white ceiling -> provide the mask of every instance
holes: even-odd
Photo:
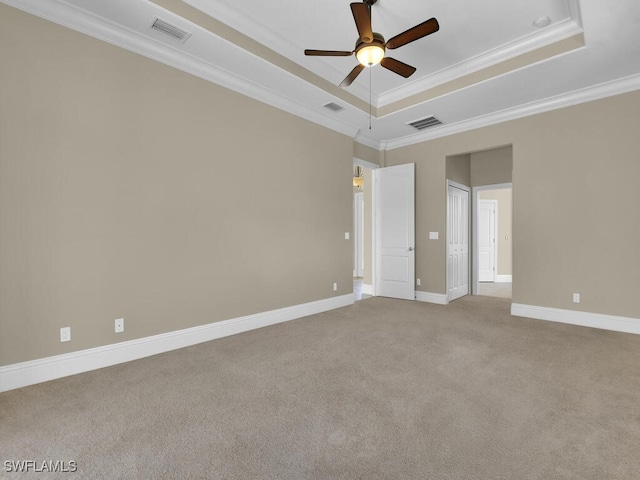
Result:
[[[266,1],[194,0],[41,0],[0,0],[6,3],[189,72],[354,137],[360,142],[376,148],[393,148],[433,137],[640,88],[640,4],[635,0],[482,0],[379,0],[372,8],[372,29],[389,38],[434,16],[439,22],[441,31],[394,50],[387,50],[387,55],[418,68],[415,74],[407,80],[379,66],[367,69],[346,90],[336,87],[357,63],[354,57],[306,57],[303,49],[353,50],[358,35],[347,0],[278,0]],[[184,44],[149,28],[156,16],[193,34]],[[567,49],[561,54],[530,56],[584,33],[584,47]],[[435,114],[445,125],[418,132],[405,123]],[[539,17],[549,17],[552,24],[542,29],[532,25]],[[323,107],[329,101],[345,107],[336,114]],[[374,113],[370,130],[368,109],[370,94]],[[483,74],[482,78],[459,83],[475,74]],[[209,16],[237,31],[229,31]],[[518,65],[504,66],[520,59]]]

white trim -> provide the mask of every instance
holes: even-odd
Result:
[[[379,151],[384,150],[383,142],[373,139],[362,133],[363,131],[359,130],[353,138],[355,142],[359,143]]]
[[[388,141],[386,145],[386,150],[391,150],[479,128],[572,106],[634,91],[640,90],[640,74],[635,74],[624,78],[610,81],[594,86],[563,94],[485,115],[461,122],[434,127],[423,132]]]
[[[380,166],[371,162],[366,161],[356,157],[353,158],[353,163],[354,165],[373,170],[380,168]]]
[[[361,191],[354,194],[354,211],[353,215],[354,225],[353,245],[354,257],[354,277],[364,277],[364,192]]]
[[[454,65],[448,67],[415,81],[406,83],[381,95],[374,95],[372,99],[373,105],[377,108],[402,100],[425,90],[454,80],[458,78],[563,40],[583,32],[577,4],[578,0],[568,0],[570,17],[541,30],[537,30],[527,35]],[[242,14],[222,0],[182,0],[193,7],[240,31],[253,31],[252,38],[281,55],[295,62],[300,62],[300,47],[261,22]],[[337,69],[336,64],[322,59],[316,59],[322,62],[322,77],[327,78],[334,76],[340,79],[343,73]],[[365,86],[355,82],[351,87],[351,93],[363,100],[368,99],[369,91]]]
[[[222,321],[200,326],[152,336],[26,362],[0,367],[0,392],[6,391],[118,364],[244,332],[354,304],[354,294],[344,295]]]
[[[555,322],[621,332],[627,333],[640,334],[640,319],[577,311],[552,308],[520,304],[511,304],[511,315]]]
[[[374,289],[373,285],[367,284],[363,284],[362,288],[362,292],[363,294],[372,295],[372,296],[375,295]]]
[[[542,30],[536,31],[526,36],[482,53],[476,56],[423,77],[415,81],[406,83],[377,97],[376,107],[380,108],[436,87],[525,54],[561,41],[584,32],[579,23],[571,17]]]
[[[512,281],[512,275],[496,275],[496,279],[495,282],[498,283],[511,283]]]
[[[449,302],[447,294],[440,294],[420,291],[416,291],[415,294],[416,300],[422,302],[432,303],[440,305],[448,305]]]
[[[447,187],[452,186],[461,190],[467,191],[467,192],[471,193],[471,187],[467,185],[465,185],[449,179],[447,179]]]

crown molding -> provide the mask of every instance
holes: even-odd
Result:
[[[367,136],[363,134],[361,130],[358,130],[357,134],[353,137],[354,141],[363,145],[370,147],[379,151],[383,150],[383,143],[377,140]]]
[[[579,12],[578,0],[566,0],[569,8],[570,18],[549,27],[508,43],[415,81],[407,83],[395,89],[380,95],[373,94],[372,105],[377,109],[420,93],[431,88],[484,69],[524,54],[560,41],[583,32]],[[266,46],[295,62],[300,61],[300,48],[257,20],[243,15],[223,0],[182,0],[187,4],[205,13],[234,28],[239,25],[248,26],[253,33],[252,37]],[[323,61],[324,76],[329,76],[330,71],[336,79],[342,79],[343,73],[324,60],[315,58],[314,62]],[[369,92],[367,88],[355,82],[351,87],[351,93],[362,100],[368,98]]]
[[[581,28],[583,27],[581,11],[580,7],[579,0],[567,0],[570,16]]]
[[[302,49],[260,21],[242,14],[223,0],[182,0],[183,2],[233,28],[239,30],[238,26],[242,25],[243,30],[252,32],[252,38],[274,51],[294,62],[299,63],[303,62],[305,57],[302,53]],[[322,64],[322,70],[319,75],[325,77],[334,76],[336,84],[344,78],[345,72],[337,68],[333,63],[322,57],[314,57],[313,61],[314,65]],[[369,99],[369,89],[364,85],[354,82],[350,87],[350,93],[362,100]],[[378,103],[378,96],[373,93],[373,104]]]
[[[519,56],[566,39],[583,32],[579,23],[572,18],[552,26],[491,50],[412,82],[378,96],[378,102],[374,105],[378,108],[391,104],[430,89]]]
[[[620,79],[479,117],[467,121],[444,125],[411,135],[388,141],[379,141],[369,137],[359,129],[315,110],[281,94],[275,92],[217,66],[102,18],[59,0],[0,0],[0,2],[135,53],[188,73],[350,137],[355,141],[380,151],[390,150],[478,128],[628,92],[640,89],[640,75],[634,75]],[[568,0],[573,20],[565,22],[558,30],[548,32],[547,40],[560,32],[567,36],[582,30],[578,0]],[[516,42],[511,49],[490,52],[494,59],[506,54],[517,55],[518,48],[526,48],[520,43]],[[537,35],[535,40],[531,38],[527,48],[535,48],[535,42],[542,42],[541,37]],[[296,76],[280,68],[280,74]],[[463,68],[475,68],[471,62]],[[342,100],[327,95],[338,103]]]
[[[640,74],[636,74],[616,80],[538,101],[475,118],[467,121],[439,126],[429,130],[387,142],[387,150],[391,150],[443,137],[533,115],[580,104],[630,92],[640,90]]]
[[[116,24],[58,0],[0,0],[3,3],[55,23],[180,70],[292,114],[353,138],[359,129],[322,114],[293,100],[201,59]],[[337,103],[342,100],[332,97]],[[282,69],[283,74],[292,75]]]

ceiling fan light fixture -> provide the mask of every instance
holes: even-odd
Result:
[[[372,42],[367,44],[360,41],[356,47],[356,57],[359,63],[364,66],[374,66],[380,63],[385,54],[385,45],[384,38],[379,34],[374,32],[374,38]]]
[[[383,47],[378,45],[366,45],[358,51],[356,55],[359,62],[361,64],[364,66],[373,66],[379,64],[384,57],[385,52]]]

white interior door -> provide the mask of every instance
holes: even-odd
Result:
[[[376,295],[402,299],[415,300],[415,204],[414,179],[415,165],[412,163],[398,166],[376,169],[375,174],[376,230]]]
[[[496,200],[479,200],[478,205],[478,281],[483,282],[494,282],[496,273]]]
[[[469,293],[469,190],[449,184],[448,188],[447,219],[447,283],[448,297],[450,301],[461,297]]]

